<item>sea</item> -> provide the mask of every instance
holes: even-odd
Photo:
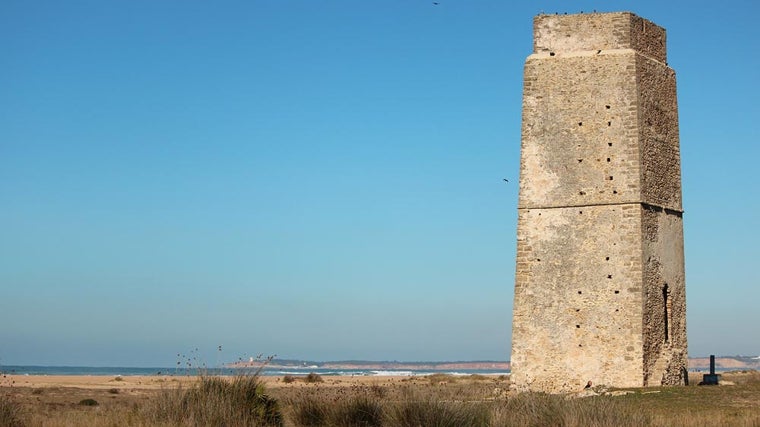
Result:
[[[200,374],[221,375],[227,375],[250,374],[257,371],[253,368],[206,368],[202,369],[147,367],[97,367],[75,366],[36,366],[14,365],[0,365],[0,374],[25,375],[66,375],[89,376],[189,376]],[[263,376],[305,376],[311,373],[315,373],[324,376],[423,376],[437,374],[445,374],[455,376],[484,375],[510,375],[510,370],[476,369],[444,370],[426,369],[391,370],[351,369],[346,370],[321,368],[317,366],[286,367],[266,367],[260,370],[259,374]],[[716,368],[716,372],[726,372],[736,368]],[[705,369],[689,369],[695,373],[706,373]]]
[[[90,376],[147,376],[156,375],[181,376],[196,375],[200,373],[216,375],[228,375],[247,374],[257,371],[252,368],[206,368],[201,370],[195,369],[151,367],[96,367],[74,366],[38,366],[2,365],[0,369],[0,373],[18,375],[67,375]],[[264,368],[258,373],[263,376],[305,376],[311,373],[315,373],[324,376],[422,376],[436,374],[446,374],[455,376],[482,375],[509,375],[509,370],[472,369],[450,370],[413,369],[405,370],[386,370],[356,369],[350,370],[326,369],[315,366],[305,366],[289,368]]]

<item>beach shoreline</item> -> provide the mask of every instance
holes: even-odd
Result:
[[[41,388],[75,388],[99,390],[119,389],[134,390],[157,390],[179,386],[189,386],[200,378],[196,375],[141,375],[119,376],[87,375],[15,375],[7,374],[3,379],[3,386],[8,387]],[[322,386],[344,387],[379,384],[388,384],[392,385],[415,379],[425,379],[427,375],[368,375],[340,376],[321,376],[322,381],[317,383]],[[259,379],[269,388],[290,387],[300,387],[314,385],[302,380],[303,376],[294,376],[297,380],[290,382],[282,380],[287,376],[260,376]],[[506,374],[476,374],[491,378],[498,378]],[[221,376],[231,378],[233,376]]]

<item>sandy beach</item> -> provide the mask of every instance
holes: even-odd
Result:
[[[154,375],[126,376],[76,375],[5,375],[0,380],[0,394],[21,405],[25,412],[33,414],[33,425],[43,425],[50,420],[83,415],[91,409],[81,406],[81,401],[90,400],[97,401],[98,411],[117,411],[137,406],[144,407],[157,399],[165,391],[187,390],[197,384],[199,377],[192,375]],[[430,382],[430,379],[423,376],[322,376],[322,381],[309,383],[302,380],[286,381],[280,376],[263,376],[259,379],[264,382],[268,394],[284,401],[295,398],[303,393],[317,393],[321,396],[339,396],[349,391],[366,390],[370,389],[397,390]]]
[[[169,375],[131,376],[99,376],[77,375],[6,375],[3,381],[4,386],[31,388],[73,388],[97,390],[155,390],[193,383],[197,380],[197,376],[173,376]],[[380,384],[391,385],[412,381],[425,377],[395,376],[325,376],[319,385],[324,386],[343,387]],[[289,383],[284,382],[282,376],[261,376],[261,380],[270,388],[287,387],[302,387],[311,385],[302,381],[297,381]]]

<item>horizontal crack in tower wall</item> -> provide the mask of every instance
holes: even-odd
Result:
[[[544,206],[528,206],[518,207],[518,210],[544,209],[573,208],[591,206],[612,206],[635,205],[640,205],[647,209],[663,212],[670,215],[682,216],[685,211],[670,209],[669,208],[652,204],[640,202],[621,202],[619,203],[606,203],[584,204],[580,205],[576,204],[566,205]]]

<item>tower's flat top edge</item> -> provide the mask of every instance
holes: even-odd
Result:
[[[534,17],[534,53],[545,52],[571,52],[589,50],[633,49],[662,62],[666,62],[666,33],[665,29],[650,21],[631,12],[623,12],[599,12],[568,14],[540,14]]]

